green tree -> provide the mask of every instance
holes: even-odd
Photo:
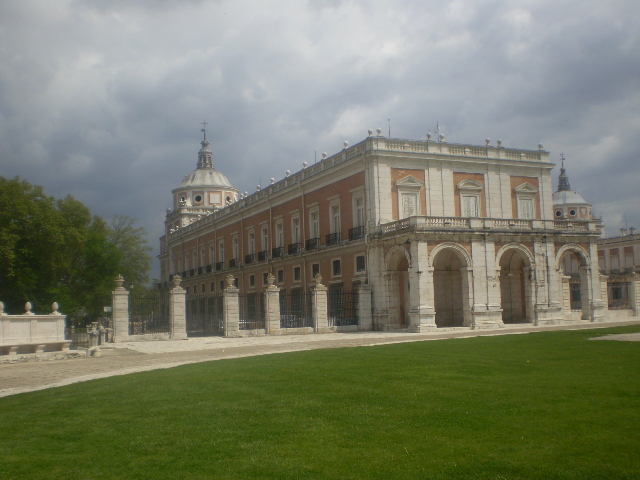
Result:
[[[125,279],[127,283],[132,283],[139,286],[146,284],[149,280],[149,272],[151,268],[152,257],[150,255],[152,249],[148,244],[146,237],[146,232],[144,228],[136,226],[137,219],[121,215],[116,215],[111,221],[108,235],[109,239],[112,243],[122,255],[119,266],[119,272]]]
[[[36,312],[47,312],[52,301],[57,301],[62,312],[72,317],[85,313],[93,317],[100,315],[103,306],[108,304],[114,278],[119,271],[124,255],[110,239],[111,230],[100,217],[92,216],[89,209],[71,196],[58,200],[45,195],[43,189],[18,178],[11,180],[0,177],[0,300],[5,302],[8,312],[15,313],[21,312],[25,302],[30,300]]]

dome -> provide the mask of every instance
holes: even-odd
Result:
[[[216,187],[233,188],[226,176],[212,167],[208,168],[198,168],[186,176],[178,188],[181,189],[199,187]]]
[[[590,205],[579,193],[571,190],[561,190],[553,193],[553,205]]]

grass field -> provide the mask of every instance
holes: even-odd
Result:
[[[91,479],[305,478],[510,479],[640,479],[640,342],[586,341],[597,335],[640,331],[640,326],[591,330],[551,332],[421,342],[371,347],[321,350],[218,361],[111,378],[0,399],[0,479],[38,478]]]

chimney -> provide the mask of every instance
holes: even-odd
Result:
[[[629,230],[629,235],[634,235],[636,234],[636,230],[635,227],[630,227]]]
[[[619,233],[620,231],[620,236],[626,236],[627,232],[625,228],[620,228]]]

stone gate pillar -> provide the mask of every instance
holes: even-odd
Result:
[[[373,326],[372,305],[372,289],[370,285],[366,284],[361,284],[358,291],[358,330],[372,330]]]
[[[126,342],[129,338],[129,292],[123,287],[124,279],[120,274],[115,278],[116,287],[112,294],[112,311],[114,332],[113,337],[113,342]]]
[[[280,289],[274,285],[275,279],[274,274],[269,274],[267,279],[269,284],[264,288],[265,316],[265,327],[267,334],[281,334],[281,316],[279,295]]]
[[[239,323],[239,289],[234,286],[235,277],[230,274],[225,278],[226,287],[223,293],[224,309],[223,307],[224,323],[224,335],[227,337],[236,337],[240,336]]]
[[[177,340],[179,339],[187,339],[186,320],[186,290],[180,286],[181,278],[179,275],[174,275],[172,280],[174,285],[169,294],[169,310],[170,320],[171,338]]]
[[[631,282],[629,294],[630,302],[632,308],[635,316],[640,316],[640,274],[634,273],[631,276]]]
[[[311,288],[312,302],[312,314],[314,330],[316,332],[324,332],[329,331],[328,322],[328,313],[327,288],[322,283],[322,278],[319,273],[314,277],[315,283]]]

